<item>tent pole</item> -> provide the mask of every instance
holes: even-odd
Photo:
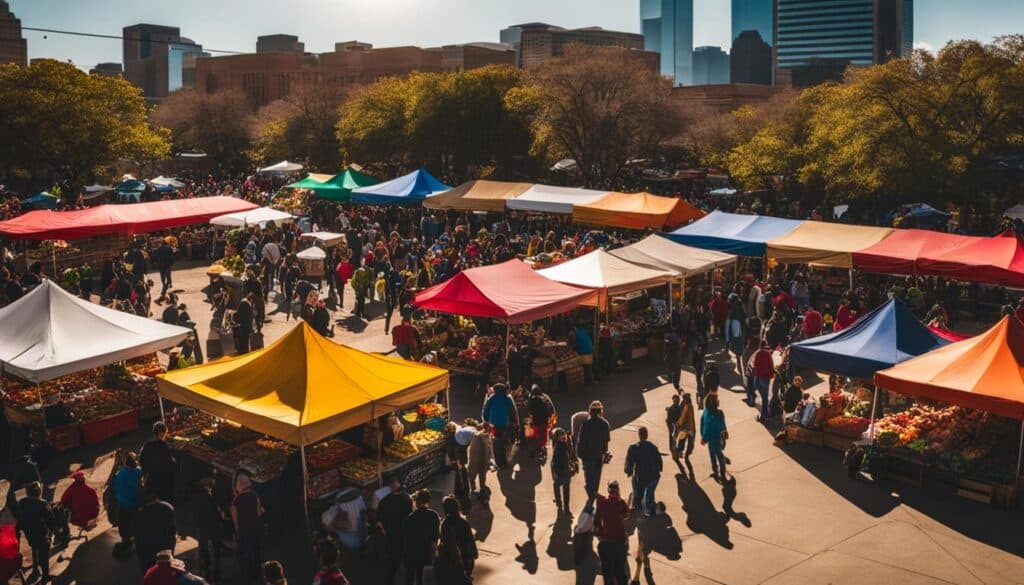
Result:
[[[849,289],[852,290],[854,289],[854,269],[851,267],[849,270]]]
[[[1021,425],[1021,436],[1018,453],[1018,460],[1016,472],[1017,483],[1019,484],[1022,467],[1022,458],[1024,458],[1024,420],[1022,420]]]
[[[878,386],[876,385],[874,388],[874,390],[870,418],[870,427],[869,425],[870,433],[869,439],[873,444],[875,437],[875,429],[874,425],[876,418],[876,412],[878,401]]]
[[[304,444],[300,442],[300,458],[302,470],[302,493],[304,514],[303,514],[306,531],[309,536],[311,533],[311,529],[309,517],[308,498],[308,473],[305,452]]]
[[[504,359],[506,367],[506,374],[505,379],[506,385],[510,384],[510,368],[509,359],[511,335],[510,329],[511,325],[508,321],[505,321],[506,327]],[[483,380],[485,388],[490,380]]]
[[[166,422],[164,405],[162,395],[158,394],[158,406],[159,404],[161,422]]]
[[[382,430],[377,419],[375,412],[375,403],[371,400],[371,420],[376,427],[375,440],[376,444],[378,485],[378,489],[383,486],[382,475]]]
[[[668,308],[670,314],[673,309],[673,285],[672,281],[668,281]]]

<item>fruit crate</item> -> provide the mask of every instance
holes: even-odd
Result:
[[[1018,494],[1018,486],[1011,484],[1003,484],[968,478],[957,477],[956,494],[964,498],[1005,509],[1011,509],[1016,505]]]
[[[51,444],[58,453],[62,453],[70,450],[79,447],[81,443],[81,434],[79,424],[72,424],[64,426],[52,428],[48,429],[48,439]]]
[[[849,437],[825,431],[822,433],[823,437],[823,447],[844,451],[850,447],[856,439],[856,438]]]
[[[786,436],[788,441],[807,444],[822,447],[824,446],[824,434],[822,431],[808,428],[794,424],[788,424],[786,427]]]

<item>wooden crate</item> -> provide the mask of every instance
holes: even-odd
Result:
[[[52,428],[48,429],[48,439],[58,453],[62,453],[80,446],[81,440],[80,428],[78,424],[73,424],[60,427]]]
[[[802,443],[818,446],[824,446],[824,434],[822,431],[811,429],[798,425],[791,424],[786,426],[786,431],[787,441]]]
[[[570,392],[580,391],[584,388],[585,382],[585,375],[582,366],[578,366],[565,370],[564,372],[567,390]]]
[[[1010,509],[1016,505],[1018,490],[1017,486],[1010,484],[999,484],[991,482],[961,477],[957,477],[956,494],[961,497],[982,503],[1006,509]]]
[[[823,437],[823,447],[844,451],[849,448],[856,439],[825,431],[822,433]]]

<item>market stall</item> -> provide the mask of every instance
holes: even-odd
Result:
[[[245,468],[258,483],[270,482],[282,474],[290,458],[298,458],[307,497],[321,497],[347,484],[365,489],[379,484],[383,477],[399,473],[410,488],[420,484],[441,468],[445,435],[441,431],[446,421],[448,372],[435,367],[361,351],[331,342],[302,322],[266,348],[229,359],[169,372],[158,377],[158,388],[162,399],[200,411],[196,413],[177,407],[169,423],[173,446],[217,470],[229,474]],[[395,412],[399,415],[385,423],[381,422]]]
[[[531,187],[517,196],[506,201],[507,209],[541,213],[564,214],[573,214],[573,205],[582,205],[591,203],[608,195],[609,191],[598,191],[580,188],[560,187],[538,184]]]
[[[355,189],[371,186],[381,182],[377,179],[361,173],[351,168],[346,168],[344,171],[334,176],[315,184],[307,184],[300,188],[311,190],[318,199],[342,202],[348,202],[351,198],[351,192]],[[288,186],[294,187],[294,184]]]
[[[665,235],[669,240],[694,247],[752,257],[764,257],[768,241],[779,238],[792,231],[803,222],[795,220],[764,216],[731,214],[716,210],[700,219]]]
[[[610,250],[609,254],[633,264],[645,267],[670,271],[676,273],[684,285],[686,279],[705,274],[730,265],[735,266],[738,258],[734,255],[687,246],[673,241],[659,235],[651,235],[638,242],[619,248]]]
[[[427,198],[452,188],[439,181],[424,169],[421,168],[406,175],[384,182],[357,188],[351,190],[351,199],[353,203],[373,205],[417,205]]]
[[[588,203],[575,204],[572,211],[574,224],[604,226],[638,230],[649,229],[673,229],[702,217],[706,214],[681,198],[659,196],[644,192],[634,193],[612,192],[601,198]]]
[[[314,241],[324,248],[328,248],[340,245],[347,242],[345,234],[322,231],[317,232],[311,232],[303,233],[300,237],[300,239],[305,240]]]
[[[318,186],[322,186],[327,181],[334,176],[327,174],[310,173],[306,177],[299,181],[286,185],[285,188],[290,189],[312,189]]]
[[[252,226],[258,226],[263,227],[269,222],[281,223],[294,221],[295,217],[291,214],[268,207],[259,207],[259,208],[222,215],[210,219],[209,223],[214,226],[222,228],[234,228]]]
[[[505,213],[507,201],[520,195],[532,187],[531,183],[522,183],[482,180],[473,180],[462,184],[450,190],[431,197],[424,201],[424,207],[428,209],[470,211],[481,211],[497,213]]]
[[[258,173],[280,173],[278,174],[297,172],[303,169],[305,165],[284,160],[280,162],[266,167],[258,168]]]
[[[874,245],[891,235],[895,230],[889,228],[862,226],[814,221],[805,221],[784,235],[767,241],[767,256],[785,264],[804,264],[849,269],[853,268],[853,253]]]

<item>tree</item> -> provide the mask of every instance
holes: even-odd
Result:
[[[364,165],[372,162],[395,165],[403,163],[408,152],[406,140],[406,109],[408,97],[405,92],[407,87],[405,80],[395,77],[388,77],[356,90],[342,106],[336,128],[342,158],[347,162],[361,161]]]
[[[660,144],[678,133],[681,117],[680,109],[671,102],[669,84],[648,67],[635,53],[616,47],[585,47],[571,44],[562,55],[528,72],[528,90],[515,96],[520,105],[533,108],[534,153],[545,156],[551,163],[557,156],[576,159],[583,180],[589,186],[611,186],[629,159],[653,155]]]
[[[109,166],[120,158],[146,161],[165,157],[169,152],[166,132],[151,126],[147,121],[145,103],[139,90],[123,79],[88,75],[73,65],[52,60],[41,60],[26,68],[10,64],[0,66],[0,148],[0,171],[7,177],[18,177],[34,190],[66,181],[73,190],[97,178],[108,178]]]
[[[250,116],[253,110],[248,97],[242,92],[235,90],[224,90],[209,94],[185,87],[171,94],[153,111],[153,122],[170,129],[175,151],[196,150],[204,152],[216,163],[228,169],[239,170],[247,168],[249,161],[247,154],[251,147],[250,134]]]
[[[286,98],[273,102],[260,109],[254,117],[251,131],[255,157],[262,162],[287,158],[299,158],[307,160],[312,167],[323,169],[336,169],[340,162],[340,147],[335,128],[338,118],[338,108],[343,98],[343,92],[339,86],[321,82],[310,82],[295,86]]]

